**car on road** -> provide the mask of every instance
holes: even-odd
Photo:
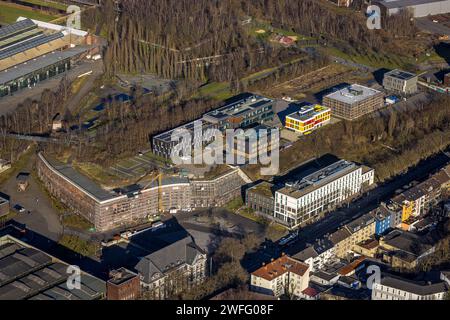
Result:
[[[18,204],[16,204],[15,206],[14,204],[13,210],[14,210],[18,213],[22,213],[26,211],[25,208]]]

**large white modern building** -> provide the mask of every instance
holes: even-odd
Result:
[[[415,282],[389,276],[384,276],[379,283],[374,282],[372,292],[372,300],[443,300],[449,289],[447,284],[444,282],[440,282],[432,284]]]
[[[450,0],[385,0],[373,2],[374,4],[379,5],[387,16],[391,15],[401,13],[401,10],[406,10],[410,11],[415,18],[425,17],[429,15],[435,15],[442,14],[450,12]]]
[[[297,181],[286,183],[284,188],[282,188],[275,193],[274,219],[290,228],[295,228],[313,219],[317,218],[319,214],[358,194],[362,189],[363,185],[370,185],[374,183],[374,170],[345,160],[340,160]]]

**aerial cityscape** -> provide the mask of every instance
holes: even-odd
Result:
[[[450,0],[0,0],[0,300],[106,300],[175,301],[173,314],[206,317],[220,315],[272,315],[280,302],[298,305],[307,301],[342,300],[450,300]],[[242,301],[235,309],[224,301]],[[223,309],[209,307],[219,300]],[[190,307],[193,300],[204,304]]]

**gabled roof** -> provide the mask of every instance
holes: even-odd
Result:
[[[351,234],[346,228],[342,228],[331,234],[329,238],[331,242],[335,245],[350,237],[351,235]]]
[[[143,278],[143,282],[151,282],[153,277],[157,278],[163,275],[167,272],[183,264],[193,265],[198,255],[204,255],[204,253],[194,242],[190,236],[185,237],[142,258],[135,267],[136,269]]]
[[[252,273],[252,275],[258,277],[263,278],[266,280],[271,281],[276,278],[288,272],[291,272],[296,274],[302,276],[307,272],[308,272],[309,266],[304,263],[291,258],[285,255],[284,255],[279,258],[263,266]]]
[[[313,246],[308,246],[303,250],[292,256],[292,257],[296,259],[304,262],[309,259],[312,258],[314,258],[318,256],[318,254],[315,250]]]

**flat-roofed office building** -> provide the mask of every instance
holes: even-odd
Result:
[[[279,222],[291,228],[297,227],[311,220],[319,217],[320,213],[330,209],[357,194],[362,190],[364,184],[369,185],[373,183],[374,170],[356,164],[345,160],[340,160],[307,176],[300,180],[286,183],[285,187],[275,192],[275,197],[274,218]]]
[[[384,106],[384,95],[381,91],[356,84],[354,84],[325,96],[322,103],[327,107],[331,109],[333,115],[348,120],[353,120],[379,109]]]
[[[450,0],[386,0],[382,1],[376,1],[372,3],[379,6],[380,6],[383,13],[388,16],[394,15],[400,13],[403,9],[411,12],[412,16],[416,18],[425,17],[431,15],[445,14],[450,12]]]
[[[274,100],[253,94],[247,94],[242,98],[236,99],[222,107],[204,114],[202,118],[173,129],[154,136],[152,140],[152,151],[159,156],[166,158],[170,158],[173,148],[181,142],[172,140],[172,136],[176,129],[185,129],[191,136],[191,145],[187,144],[186,140],[180,144],[186,148],[194,148],[194,146],[201,146],[213,141],[215,137],[210,129],[217,129],[224,133],[226,129],[231,129],[244,128],[258,124],[264,124],[265,122],[273,120],[274,115],[273,110]],[[197,130],[194,124],[198,125]]]
[[[400,94],[407,94],[405,95],[413,94],[417,92],[417,87],[418,77],[416,74],[396,69],[385,74],[383,80],[383,88],[389,91]]]

